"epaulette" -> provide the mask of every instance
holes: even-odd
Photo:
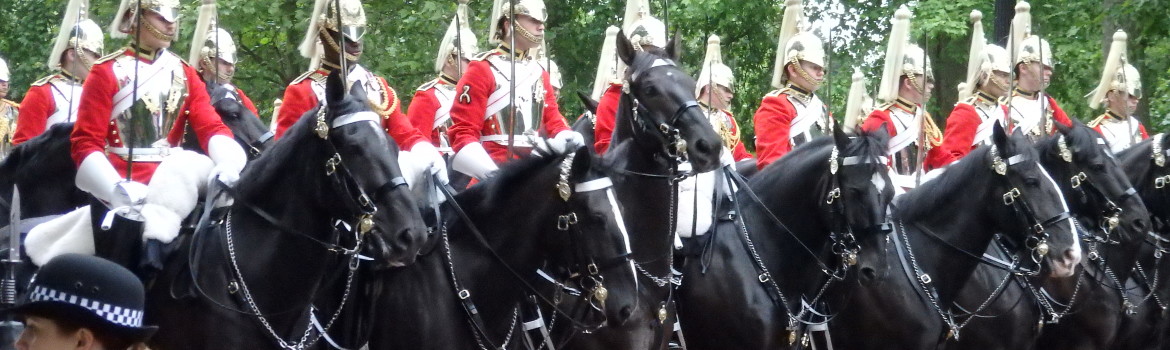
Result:
[[[770,97],[779,97],[779,95],[781,95],[782,90],[772,90],[772,91],[766,94],[765,97],[765,98]]]
[[[1108,118],[1108,114],[1102,114],[1102,115],[1089,122],[1089,123],[1085,125],[1091,128],[1095,128],[1097,127]]]
[[[961,101],[959,103],[975,106],[979,99],[978,96],[972,95]]]
[[[481,61],[485,60],[491,56],[492,56],[499,53],[499,49],[493,49],[483,52],[479,53],[473,56],[474,57],[470,60],[473,61]]]
[[[113,60],[123,56],[124,56],[125,51],[129,48],[123,47],[109,54],[98,59],[94,64],[99,64]]]
[[[876,106],[873,110],[887,110],[894,106],[896,102],[892,101],[891,102],[887,102]]]
[[[31,84],[31,86],[41,86],[47,84],[53,80],[54,79],[58,77],[58,75],[56,74],[52,74],[42,78]]]
[[[307,79],[311,79],[317,82],[323,82],[327,77],[322,75],[316,70],[311,70],[304,73],[293,80],[289,85],[295,85]]]
[[[5,103],[10,105],[17,109],[20,109],[21,107],[20,103],[15,102],[15,101],[4,99],[0,99],[0,103]]]
[[[424,91],[428,90],[432,88],[438,83],[439,79],[437,78],[429,81],[421,85],[417,88],[417,91]]]

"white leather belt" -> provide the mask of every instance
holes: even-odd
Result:
[[[126,161],[139,162],[161,162],[171,155],[184,150],[178,147],[170,148],[140,148],[108,147],[106,150],[108,154],[113,154]]]
[[[508,141],[509,135],[485,135],[480,138],[480,142],[494,142],[504,146],[508,146]],[[518,147],[532,148],[534,146],[527,135],[515,135],[513,139],[513,146]]]

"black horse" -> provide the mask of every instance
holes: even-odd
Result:
[[[831,320],[832,341],[838,346],[849,349],[935,349],[958,329],[950,315],[955,313],[951,306],[959,291],[981,261],[980,257],[996,233],[1003,233],[1030,262],[1028,270],[1058,276],[1070,276],[1081,255],[1072,220],[1057,184],[1038,163],[1039,156],[1025,136],[1018,132],[1009,135],[997,124],[992,135],[993,145],[977,149],[936,178],[894,200],[891,207],[894,230],[888,235],[877,235],[861,241],[859,283],[844,284],[834,295],[848,302]]]
[[[628,93],[623,94],[618,109],[612,147],[604,156],[614,164],[613,175],[619,203],[631,234],[632,256],[640,275],[639,307],[624,326],[604,328],[588,334],[582,334],[570,327],[556,327],[553,331],[555,340],[573,339],[567,346],[571,349],[660,349],[666,347],[674,324],[673,291],[676,278],[672,273],[675,234],[674,227],[676,212],[676,182],[685,172],[678,169],[683,161],[689,162],[695,172],[711,172],[720,166],[721,142],[699,107],[694,94],[695,81],[675,63],[681,46],[676,35],[663,51],[657,52],[636,51],[624,34],[619,34],[617,49],[619,58],[627,64]]]
[[[242,104],[238,91],[230,85],[208,84],[211,102],[223,121],[232,131],[236,140],[246,152],[250,160],[257,158],[273,143],[274,133],[250,110]],[[195,141],[189,149],[199,149],[197,141],[191,138],[195,133],[187,132],[188,137],[185,142]]]
[[[980,265],[957,299],[956,305],[979,316],[971,317],[960,341],[947,343],[950,349],[1017,349],[1049,346],[1049,342],[1063,345],[1058,348],[1068,348],[1073,344],[1084,346],[1098,342],[1086,338],[1112,338],[1102,333],[1113,333],[1122,314],[1119,287],[1131,271],[1137,246],[1148,229],[1149,215],[1140,197],[1135,196],[1129,180],[1097,132],[1076,121],[1073,127],[1057,126],[1059,133],[1035,144],[1041,164],[1057,182],[1067,199],[1070,210],[1084,230],[1079,230],[1089,258],[1087,268],[1071,278],[1053,279],[1051,283],[1060,284],[1055,288],[1048,288],[1049,296],[1059,299],[1055,303],[1039,292],[1036,281],[987,265]],[[1060,323],[1044,326],[1043,330],[1049,340],[1037,344],[1041,321],[1049,322],[1054,318],[1060,319]],[[993,244],[986,253],[1005,261],[1010,261],[999,245]],[[1075,312],[1068,312],[1069,299],[1075,295]],[[1114,274],[1119,281],[1112,281],[1108,274]]]
[[[856,256],[854,235],[872,234],[885,220],[887,206],[894,195],[884,159],[888,133],[884,129],[850,139],[837,129],[832,136],[818,138],[786,155],[751,179],[748,189],[741,189],[737,194],[734,214],[721,219],[715,229],[690,244],[702,247],[702,251],[687,258],[682,271],[686,281],[678,288],[679,312],[683,332],[691,349],[779,349],[789,345],[790,335],[795,339],[803,321],[813,321],[815,317],[802,311],[802,300],[814,305],[828,283],[841,283]]]
[[[599,317],[607,322],[591,326],[621,326],[636,308],[636,277],[629,258],[630,248],[609,180],[597,167],[591,151],[581,148],[568,154],[554,157],[522,160],[504,167],[498,175],[457,195],[443,205],[441,211],[442,224],[435,246],[409,268],[388,271],[382,301],[373,307],[379,310],[377,326],[370,341],[370,349],[523,349],[521,308],[529,305],[528,296],[542,278],[536,270],[566,272],[553,275],[565,287],[580,291],[582,300],[598,315],[573,315],[566,322],[581,322]],[[554,306],[551,299],[538,299],[542,305]]]
[[[1148,207],[1153,230],[1142,238],[1142,243],[1137,252],[1137,262],[1126,287],[1127,296],[1136,306],[1135,313],[1122,315],[1121,331],[1112,349],[1170,349],[1170,344],[1165,343],[1170,337],[1170,289],[1170,262],[1166,262],[1166,255],[1170,253],[1170,187],[1170,166],[1166,163],[1170,156],[1165,151],[1170,148],[1170,140],[1162,133],[1118,153],[1118,159],[1136,190]]]
[[[285,139],[249,165],[235,190],[225,190],[235,201],[231,206],[216,211],[168,262],[167,267],[148,292],[147,322],[161,326],[151,345],[156,348],[236,349],[313,346],[322,333],[309,323],[312,318],[326,330],[332,326],[337,314],[316,315],[310,307],[319,290],[334,278],[350,278],[362,260],[359,251],[381,265],[402,265],[413,262],[425,239],[426,228],[397,166],[397,149],[378,126],[380,118],[369,110],[360,86],[347,96],[341,77],[335,74],[326,82],[329,108],[310,111],[287,133]],[[337,268],[330,261],[343,255],[352,268]],[[352,285],[355,291],[366,286]]]
[[[571,129],[581,134],[584,138],[586,147],[594,151],[596,118],[597,109],[599,102],[594,100],[588,95],[578,92],[577,95],[586,109],[586,112],[583,114],[572,124]]]

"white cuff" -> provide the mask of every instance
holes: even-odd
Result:
[[[85,157],[78,168],[75,181],[78,188],[91,194],[100,200],[109,203],[113,197],[113,192],[118,183],[124,180],[118,173],[106,157],[100,152],[93,152]]]
[[[455,155],[452,162],[452,168],[455,170],[481,180],[486,179],[488,175],[497,170],[498,167],[487,152],[480,143],[474,142],[465,146],[458,152]]]

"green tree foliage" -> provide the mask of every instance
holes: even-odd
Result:
[[[993,0],[835,0],[831,1],[806,1],[806,12],[829,52],[829,83],[819,92],[835,115],[841,115],[854,66],[866,74],[872,94],[876,89],[891,16],[898,5],[907,4],[913,9],[912,40],[930,51],[937,81],[934,99],[927,108],[943,123],[956,99],[956,87],[964,78],[969,40],[968,15],[973,8],[983,12],[988,37],[993,37]],[[1170,97],[1162,92],[1170,76],[1170,62],[1161,58],[1170,56],[1170,18],[1154,14],[1165,13],[1159,0],[1062,1],[1033,0],[1034,32],[1050,40],[1057,66],[1049,91],[1069,114],[1087,122],[1101,112],[1088,110],[1083,97],[1098,81],[1107,39],[1118,26],[1130,33],[1129,59],[1141,72],[1146,92],[1140,113],[1152,129],[1163,130],[1170,126]],[[752,116],[762,96],[769,92],[779,24],[783,8],[783,0],[651,0],[654,13],[680,35],[684,44],[682,65],[696,75],[700,71],[707,35],[721,35],[725,62],[736,72],[736,95],[733,111],[743,128],[747,147],[753,147]],[[270,110],[273,99],[280,97],[286,84],[308,68],[308,60],[301,57],[296,49],[304,34],[312,4],[310,0],[284,1],[219,0],[220,24],[235,34],[242,58],[236,80],[264,111]],[[387,78],[407,103],[418,85],[434,77],[432,66],[437,45],[454,10],[454,0],[382,0],[365,2],[370,25],[362,63]],[[546,0],[550,15],[547,29],[551,55],[563,69],[565,89],[559,102],[565,115],[572,119],[583,111],[575,96],[575,91],[590,91],[606,26],[619,24],[624,10],[624,1],[598,0]],[[11,0],[0,2],[0,56],[8,59],[13,75],[11,98],[20,99],[29,83],[49,73],[44,63],[67,0]],[[472,26],[486,50],[490,0],[472,0]],[[199,1],[184,0],[182,37],[173,47],[185,58]],[[109,23],[118,2],[93,0],[92,17],[105,27]],[[111,51],[127,43],[110,40],[106,47]]]

